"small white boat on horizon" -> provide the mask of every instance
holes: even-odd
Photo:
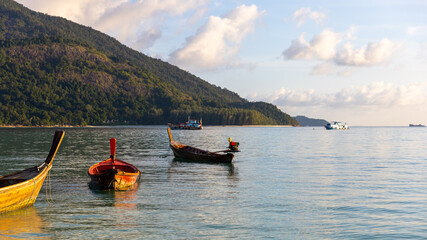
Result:
[[[338,122],[337,123],[336,121],[331,124],[332,123],[329,123],[324,127],[328,130],[348,130],[349,128],[347,124],[346,123]]]

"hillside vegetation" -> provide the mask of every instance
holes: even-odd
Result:
[[[32,11],[11,0],[1,0],[0,8],[0,125],[50,125],[65,124],[78,125],[127,124],[162,124],[184,120],[190,115],[197,118],[202,117],[204,124],[210,125],[241,124],[299,125],[297,121],[273,105],[262,102],[249,102],[233,92],[213,85],[191,74],[163,61],[146,56],[123,45],[114,39],[100,32],[58,17],[54,17]]]

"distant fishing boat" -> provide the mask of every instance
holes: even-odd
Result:
[[[52,163],[55,156],[64,136],[65,132],[63,131],[56,131],[53,140],[50,151],[45,161],[40,165],[0,177],[0,213],[28,207],[34,204],[46,177],[49,171],[52,167]]]
[[[338,122],[334,121],[336,122],[326,124],[325,127],[328,130],[345,130],[349,129],[348,125],[346,123]]]
[[[425,125],[421,124],[409,124],[409,127],[425,127]]]
[[[91,188],[100,189],[125,190],[129,190],[135,184],[141,173],[138,168],[126,162],[119,160],[115,158],[116,140],[115,138],[110,138],[110,149],[111,153],[110,158],[106,160],[96,164],[90,167],[88,173],[91,178],[90,184]]]
[[[187,160],[201,162],[224,163],[231,163],[234,157],[233,153],[239,152],[238,148],[239,144],[240,143],[231,141],[231,138],[229,138],[229,146],[227,150],[218,151],[214,152],[211,152],[186,145],[176,141],[172,137],[170,127],[166,130],[168,131],[169,139],[170,146],[173,151],[175,157]]]
[[[202,123],[202,119],[198,120],[192,119],[191,120],[189,115],[187,122],[183,123],[176,124],[168,123],[169,128],[174,129],[192,130],[199,130],[203,129]]]

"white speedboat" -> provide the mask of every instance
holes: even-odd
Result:
[[[345,130],[349,129],[348,125],[346,123],[338,122],[333,122],[332,124],[330,123],[329,123],[324,127],[328,130]]]

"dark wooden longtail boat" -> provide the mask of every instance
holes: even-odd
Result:
[[[229,149],[221,151],[216,152],[212,152],[204,150],[189,146],[185,144],[175,141],[172,137],[170,128],[168,127],[169,144],[176,158],[200,162],[221,163],[231,163],[234,157],[233,152],[238,152],[238,143],[234,142],[230,142]]]
[[[90,167],[88,173],[91,178],[90,186],[91,188],[100,189],[125,190],[128,190],[132,188],[141,174],[138,168],[126,162],[116,159],[115,158],[116,138],[111,138],[110,143],[111,155],[109,159],[96,164]]]
[[[45,161],[40,165],[0,177],[0,213],[28,207],[34,204],[46,177],[49,171],[52,167],[52,163],[55,156],[64,136],[65,132],[63,131],[56,131],[54,135],[53,142],[49,153]]]

